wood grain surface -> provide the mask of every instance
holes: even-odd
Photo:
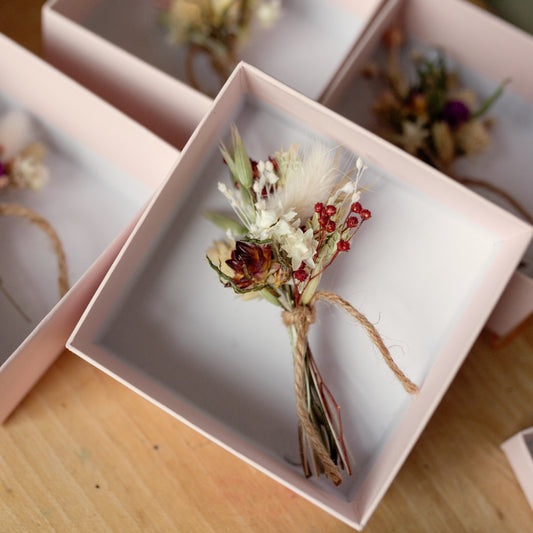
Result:
[[[237,459],[72,354],[64,353],[0,430],[0,533],[52,532],[292,532],[327,533],[352,531],[349,527]],[[487,338],[479,338],[456,379],[368,525],[366,533],[447,532],[533,532],[533,514],[499,445],[514,433],[533,424],[533,321],[503,347],[492,348]],[[43,0],[0,0],[0,30],[36,53],[40,53],[40,10]]]

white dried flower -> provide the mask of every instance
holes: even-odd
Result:
[[[282,217],[270,230],[269,237],[280,245],[281,249],[285,251],[291,260],[291,266],[293,270],[297,270],[302,262],[313,268],[314,264],[313,257],[316,251],[317,242],[314,238],[312,229],[311,228],[304,232],[298,227],[294,227],[294,221],[287,220],[287,217]]]
[[[429,133],[422,121],[417,120],[416,122],[408,121],[407,120],[402,122],[402,134],[396,140],[407,152],[413,155],[416,155],[417,151],[424,146],[426,138],[428,137]]]

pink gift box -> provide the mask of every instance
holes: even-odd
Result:
[[[375,80],[363,80],[359,74],[376,55],[383,66],[385,57],[376,53],[383,34],[393,23],[401,22],[407,38],[407,48],[419,50],[441,48],[465,87],[473,88],[481,98],[488,97],[505,79],[511,79],[503,94],[487,115],[495,120],[491,131],[492,145],[486,152],[459,159],[455,167],[457,174],[481,179],[498,186],[514,196],[533,217],[533,189],[530,178],[533,159],[531,140],[533,133],[533,72],[531,68],[533,53],[533,37],[469,3],[461,0],[390,0],[373,21],[346,68],[351,72],[331,87],[323,102],[360,125],[373,130],[378,126],[370,107],[382,89]],[[513,330],[533,312],[533,244],[527,250],[520,267],[487,324],[487,328],[502,338]],[[477,188],[478,193],[516,214],[512,205],[497,195]]]
[[[0,84],[0,116],[12,109],[22,110],[30,119],[36,138],[47,146],[48,152],[45,162],[50,172],[49,183],[40,191],[13,191],[1,194],[0,202],[23,204],[48,219],[59,235],[66,253],[72,289],[59,301],[56,258],[44,233],[25,221],[2,216],[0,275],[5,285],[31,319],[29,324],[17,313],[4,295],[0,294],[1,335],[0,340],[0,421],[4,420],[65,347],[66,341],[102,277],[125,240],[133,220],[178,158],[179,152],[47,64],[0,35],[0,51],[3,75]]]
[[[187,137],[206,112],[211,100],[188,85],[184,68],[184,47],[169,46],[159,20],[155,1],[146,0],[50,0],[43,6],[43,34],[46,56],[52,63],[180,149],[188,138],[174,132],[175,110],[179,108],[178,118],[187,125]],[[336,78],[370,20],[376,15],[384,0],[282,0],[282,16],[271,28],[254,30],[240,57],[314,99],[319,99],[331,81]],[[213,81],[207,65],[199,64],[199,78]]]
[[[309,500],[357,529],[364,526],[398,471],[439,402],[503,290],[531,237],[531,228],[507,212],[453,182],[365,130],[248,65],[240,64],[187,144],[175,170],[152,201],[96,293],[68,343],[70,349],[150,401]],[[305,479],[299,465],[290,343],[277,308],[263,301],[244,301],[222,286],[205,260],[205,249],[221,234],[201,213],[228,208],[217,188],[217,181],[228,181],[228,173],[218,150],[220,140],[228,142],[230,123],[236,122],[251,158],[262,159],[285,145],[321,140],[329,146],[344,145],[350,155],[359,154],[368,166],[364,179],[371,187],[362,200],[374,216],[352,243],[352,249],[326,275],[321,286],[348,299],[378,327],[401,369],[422,388],[416,398],[409,397],[388,369],[365,334],[346,317],[329,308],[319,308],[317,322],[312,326],[310,341],[325,380],[342,409],[345,437],[354,459],[354,475],[336,489],[325,479]]]
[[[529,428],[518,433],[503,443],[501,447],[506,455],[530,505],[533,510],[533,428]]]

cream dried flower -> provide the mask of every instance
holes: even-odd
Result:
[[[460,126],[455,133],[455,137],[458,148],[466,154],[473,154],[487,149],[490,145],[491,139],[486,127],[479,121],[469,121]]]
[[[402,126],[402,134],[397,136],[393,136],[393,140],[409,153],[413,155],[417,154],[418,150],[424,146],[429,133],[423,122],[420,119],[415,122],[409,121],[403,121]]]
[[[25,149],[11,161],[9,175],[11,185],[16,188],[25,188],[33,190],[39,190],[47,183],[49,175],[48,168],[41,162],[46,154],[46,149],[42,143],[33,143]]]
[[[269,1],[260,1],[257,7],[256,14],[258,20],[260,24],[263,28],[269,28],[280,18],[281,14],[281,0],[271,0]]]

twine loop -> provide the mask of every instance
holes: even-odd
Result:
[[[351,315],[366,331],[374,345],[378,348],[388,366],[409,394],[417,394],[419,389],[401,370],[395,362],[377,330],[371,322],[348,302],[336,294],[328,291],[317,291],[308,306],[299,306],[290,311],[284,311],[282,315],[283,323],[288,327],[293,326],[296,331],[296,338],[293,351],[294,365],[294,384],[296,396],[296,404],[300,430],[304,434],[326,475],[336,486],[343,482],[338,467],[333,461],[309,415],[306,399],[307,391],[305,378],[309,328],[315,321],[316,317],[315,304],[320,300],[326,300],[336,305]]]
[[[0,204],[0,216],[15,216],[25,218],[31,223],[40,228],[48,237],[52,245],[57,260],[58,268],[58,279],[57,279],[60,297],[63,297],[68,291],[70,286],[69,281],[66,255],[59,237],[57,233],[50,223],[45,218],[28,208],[24,206],[16,204]]]

